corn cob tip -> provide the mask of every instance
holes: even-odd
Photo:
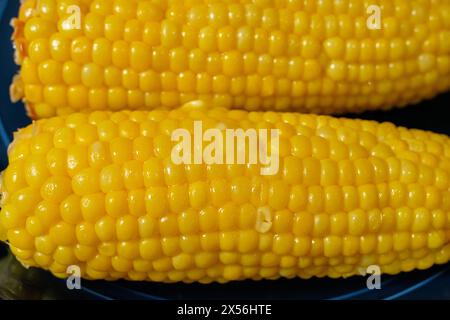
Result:
[[[27,55],[27,45],[24,33],[25,23],[26,18],[33,14],[36,4],[31,1],[20,0],[21,5],[18,18],[11,19],[10,25],[13,29],[11,40],[13,45],[14,53],[14,60],[17,65],[21,65],[23,61]],[[25,98],[24,84],[21,76],[18,74],[14,76],[9,89],[10,98],[13,103],[19,102],[21,100]],[[31,117],[33,113],[31,110],[33,108],[27,103],[25,103],[28,115]]]
[[[9,91],[10,99],[12,103],[16,103],[20,101],[23,101],[27,115],[30,119],[34,120],[37,118],[35,110],[34,104],[26,100],[25,93],[24,84],[22,78],[19,73],[13,77],[13,80],[11,86],[10,84]]]
[[[14,52],[14,60],[17,65],[21,65],[23,60],[26,56],[26,45],[25,41],[24,32],[25,23],[18,18],[13,18],[10,23],[10,25],[13,29],[11,40],[13,44]],[[25,98],[24,85],[22,78],[19,74],[15,74],[13,78],[12,82],[9,88],[9,93],[11,102],[16,103]],[[28,115],[31,115],[30,108],[28,104],[26,104],[27,111]],[[21,1],[21,5],[25,2]]]
[[[19,101],[24,97],[24,93],[23,82],[20,75],[16,74],[13,78],[12,84],[11,84],[9,89],[10,99],[13,103],[15,103]]]
[[[12,32],[11,40],[13,44],[14,52],[14,60],[17,65],[21,65],[22,62],[26,55],[26,44],[24,36],[24,29],[25,25],[24,22],[16,18],[15,18],[11,20],[10,25],[13,29],[13,34]]]

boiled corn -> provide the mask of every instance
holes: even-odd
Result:
[[[21,70],[11,89],[13,100],[23,99],[32,118],[41,118],[87,110],[151,109],[162,106],[172,108],[200,98],[214,106],[252,110],[290,110],[326,114],[401,106],[427,98],[450,88],[450,0],[397,1],[385,0],[326,0],[322,1],[300,0],[229,0],[223,1],[201,0],[41,0],[24,0],[18,18],[14,22],[15,32],[13,37]]]
[[[340,119],[324,116],[268,112],[245,112],[192,104],[179,109],[168,110],[78,113],[34,122],[31,126],[18,131],[9,150],[9,165],[2,177],[1,188],[0,235],[9,242],[11,250],[24,265],[47,269],[59,277],[65,277],[68,266],[78,266],[83,277],[91,279],[122,279],[173,282],[201,282],[302,277],[345,277],[366,272],[368,266],[377,265],[383,273],[394,274],[444,263],[450,259],[450,141],[447,136],[370,121]],[[260,175],[260,164],[176,164],[171,156],[175,146],[171,133],[182,127],[190,132],[199,120],[205,128],[217,128],[222,132],[230,128],[278,130],[279,150],[269,149],[279,156],[279,169],[274,175]]]

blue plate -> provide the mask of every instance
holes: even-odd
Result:
[[[335,280],[329,279],[313,279],[305,281],[300,279],[252,282],[248,281],[231,283],[223,285],[217,284],[202,285],[198,284],[165,284],[141,282],[136,283],[124,281],[113,282],[97,281],[82,281],[83,294],[96,299],[237,299],[245,298],[258,299],[397,299],[405,298],[414,299],[450,299],[450,264],[442,266],[437,266],[427,270],[404,273],[394,276],[382,276],[381,290],[368,290],[366,284],[366,279],[362,277]],[[12,30],[9,26],[10,19],[17,13],[19,0],[0,0],[0,18],[2,15],[0,33],[0,55],[1,59],[0,92],[0,167],[4,168],[7,162],[6,153],[6,147],[9,143],[15,130],[26,125],[30,122],[25,113],[22,104],[12,104],[9,99],[8,87],[17,69],[13,61],[13,52],[10,40]],[[432,130],[449,134],[449,128],[444,106],[448,105],[449,95],[447,94],[432,101],[424,102],[428,111],[424,112],[421,106],[384,113],[371,113],[357,116],[370,119],[389,120],[401,125]]]

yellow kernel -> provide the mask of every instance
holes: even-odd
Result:
[[[47,179],[41,188],[41,194],[42,198],[56,203],[60,202],[72,193],[71,184],[70,179],[66,177],[62,176],[54,176]]]
[[[91,63],[91,64],[84,65],[81,70],[81,80],[84,85],[91,88],[97,88],[102,86],[103,82],[103,73],[104,75],[103,69],[99,66],[95,64]]]
[[[68,246],[75,244],[76,240],[75,230],[74,226],[71,225],[65,222],[60,222],[51,228],[49,232],[50,239],[57,245]]]
[[[348,229],[350,234],[353,235],[357,236],[361,235],[365,232],[367,225],[366,227],[367,220],[366,213],[362,210],[357,210],[350,212],[348,216]]]
[[[284,233],[286,234],[279,234],[274,236],[273,245],[273,250],[275,254],[282,255],[290,253],[293,247],[293,243],[294,239],[292,235],[288,233]]]
[[[330,58],[333,59],[338,59],[342,58],[345,52],[345,43],[341,38],[337,37],[333,38],[331,38],[327,39],[324,43],[324,47],[325,51]]]
[[[412,232],[421,232],[428,231],[431,223],[431,215],[429,211],[425,209],[421,208],[415,210],[413,214],[412,227]]]
[[[72,183],[72,187],[74,191],[77,195],[82,195],[91,194],[100,191],[99,180],[99,171],[93,168],[88,168],[82,170],[77,174],[73,178]]]
[[[95,245],[98,241],[98,239],[95,233],[95,229],[93,224],[89,222],[80,222],[76,227],[76,237],[79,243],[79,244],[88,246]]]
[[[76,195],[72,194],[61,202],[60,207],[61,218],[66,222],[72,224],[76,224],[80,222],[82,217],[80,202],[80,198]]]
[[[160,241],[157,239],[146,239],[141,241],[139,245],[139,249],[140,255],[143,259],[151,261],[156,259],[162,256],[162,252],[161,245]]]
[[[105,207],[105,196],[101,193],[86,195],[82,197],[80,202],[82,215],[85,220],[91,222],[95,222],[99,219],[106,214]]]
[[[164,20],[161,24],[161,38],[160,40],[162,45],[168,48],[172,48],[176,47],[180,44],[181,40],[181,33],[179,29],[179,27],[175,22],[168,20]]]
[[[126,216],[121,217],[116,220],[116,231],[117,239],[120,241],[126,241],[135,239],[138,235],[138,226],[137,219],[134,217],[130,215],[126,215]]]
[[[281,180],[277,180],[272,183],[269,190],[269,205],[276,210],[281,210],[287,208],[288,204],[289,196],[289,187],[286,183]]]

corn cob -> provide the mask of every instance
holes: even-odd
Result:
[[[14,101],[23,98],[32,118],[41,118],[87,110],[151,109],[162,106],[172,108],[197,99],[215,106],[250,110],[286,110],[327,114],[389,108],[414,103],[450,88],[450,4],[448,0],[420,1],[398,0],[228,0],[224,1],[198,0],[173,1],[163,0],[24,0],[18,18],[13,23],[15,30],[13,37],[21,70],[11,89]],[[81,12],[77,20],[77,11],[69,11],[74,4]],[[81,28],[75,29],[78,20]]]
[[[370,121],[340,119],[327,116],[233,110],[191,104],[175,110],[132,111],[80,113],[37,121],[27,128],[19,130],[9,151],[9,165],[2,176],[0,225],[12,251],[24,265],[48,269],[58,277],[64,277],[68,266],[79,265],[83,277],[90,279],[126,279],[171,282],[203,282],[286,277],[346,277],[364,272],[369,265],[378,265],[382,273],[393,274],[445,263],[450,259],[450,141],[447,136]],[[171,155],[176,145],[171,136],[178,127],[192,132],[195,121],[202,121],[204,128],[267,129],[279,131],[279,148],[270,150],[279,156],[279,170],[270,176],[260,174],[261,164],[176,164]]]

